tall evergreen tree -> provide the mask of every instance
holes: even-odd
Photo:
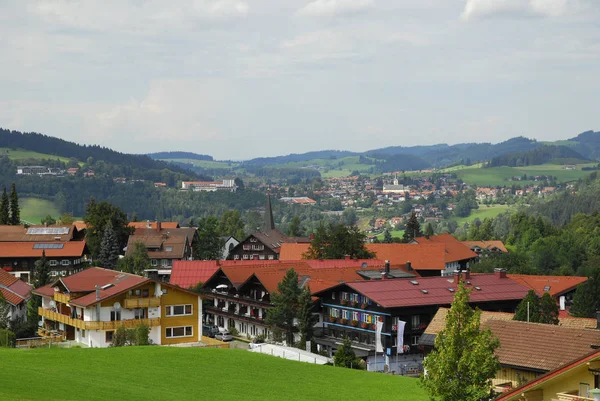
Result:
[[[298,310],[298,330],[301,336],[300,341],[300,348],[305,349],[307,341],[311,341],[313,336],[313,327],[318,321],[318,317],[313,314],[314,303],[312,299],[312,295],[309,287],[305,286],[301,291],[298,302],[299,303]]]
[[[515,314],[513,320],[535,322],[540,322],[540,299],[534,290],[529,290],[528,294],[525,297],[519,304]]]
[[[41,258],[35,262],[33,272],[32,283],[34,290],[50,283],[51,278],[50,275],[50,267],[48,261],[46,257],[45,250],[43,250]]]
[[[595,316],[596,311],[600,309],[600,269],[596,269],[592,275],[586,282],[579,285],[574,293],[573,305],[570,311],[574,317],[586,317],[590,318]]]
[[[301,225],[301,221],[299,216],[294,216],[291,220],[287,230],[287,235],[290,236],[294,237],[298,237],[303,235]]]
[[[342,346],[338,348],[334,356],[334,365],[339,367],[343,367],[350,368],[358,366],[360,361],[356,356],[352,348],[352,344],[350,338],[345,338],[342,343]]]
[[[448,312],[446,319],[446,326],[438,335],[435,340],[435,348],[422,363],[427,373],[422,377],[422,383],[432,399],[443,401],[479,401],[493,398],[491,393],[492,385],[491,381],[499,368],[498,358],[494,354],[495,349],[499,346],[499,340],[494,337],[489,329],[480,330],[480,311],[472,309],[469,305],[469,290],[461,283],[454,297],[451,308]]]
[[[294,319],[298,316],[299,301],[302,291],[298,284],[298,275],[293,268],[287,271],[283,279],[278,283],[277,292],[271,294],[271,301],[274,306],[267,311],[266,323],[274,327],[283,330],[286,334],[286,338],[287,344],[291,346],[293,343]]]
[[[556,302],[548,292],[545,292],[540,301],[540,318],[539,322],[542,323],[549,324],[558,325],[559,321],[559,310],[558,306]]]
[[[91,254],[93,258],[97,258],[100,251],[102,241],[104,237],[104,232],[108,222],[110,221],[116,236],[119,249],[124,248],[132,231],[128,224],[127,215],[118,207],[106,202],[101,202],[97,203],[92,197],[86,206],[86,214],[84,220],[88,226],[86,233],[86,240]]]
[[[116,234],[110,221],[109,220],[105,229],[101,244],[100,251],[98,255],[97,261],[99,265],[105,268],[112,269],[116,268],[119,257],[120,252],[120,248],[118,240]]]
[[[405,230],[403,237],[403,242],[409,242],[413,239],[417,237],[421,236],[421,228],[419,223],[415,212],[412,212],[410,217],[406,225]]]
[[[0,224],[2,225],[6,225],[10,223],[10,208],[9,199],[6,191],[6,187],[4,187],[3,193],[0,202]]]
[[[198,241],[195,241],[193,247],[193,257],[197,260],[217,260],[222,258],[225,241],[219,234],[219,220],[212,216],[198,219],[198,227],[197,231],[198,237]]]
[[[425,227],[425,231],[424,233],[425,237],[429,238],[430,237],[434,235],[435,235],[435,233],[433,227],[431,223],[427,223]]]
[[[385,243],[393,243],[393,238],[389,230],[387,229],[385,229],[384,233],[384,237],[382,242]]]
[[[13,183],[11,192],[10,197],[10,219],[9,223],[12,225],[20,225],[20,212],[19,201],[15,183]]]

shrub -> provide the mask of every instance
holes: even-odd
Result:
[[[120,347],[124,346],[129,345],[131,337],[131,335],[127,329],[123,326],[120,326],[116,331],[113,336],[113,338],[111,346],[116,347]]]
[[[239,332],[235,327],[231,327],[229,330],[230,334],[233,336],[239,336]]]
[[[149,345],[150,343],[149,339],[150,327],[144,324],[140,324],[135,328],[134,335],[134,344],[140,346]]]
[[[0,329],[0,347],[11,347],[11,348],[15,346],[16,339],[15,334],[11,331],[7,329]]]

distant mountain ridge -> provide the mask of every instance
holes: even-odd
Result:
[[[165,152],[148,153],[147,156],[155,160],[168,159],[187,159],[191,160],[214,161],[213,157],[209,155],[204,155],[191,152],[179,151],[169,151]]]
[[[504,166],[515,167],[537,165],[548,163],[555,163],[561,161],[567,164],[573,164],[584,161],[584,162],[589,160],[573,149],[563,145],[558,146],[550,145],[544,145],[525,152],[510,153],[492,158],[486,165],[486,167],[493,167]]]

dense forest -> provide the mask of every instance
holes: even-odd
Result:
[[[526,152],[513,153],[495,157],[486,163],[485,167],[496,167],[500,166],[519,167],[524,166],[539,165],[553,162],[571,164],[580,163],[586,159],[583,156],[574,150],[565,146],[557,146],[545,145]]]
[[[73,159],[67,165],[75,167],[80,162],[86,163],[88,167],[96,169],[108,166],[113,170],[109,173],[114,177],[122,177],[163,181],[168,174],[175,180],[183,178],[198,178],[195,173],[162,161],[154,160],[147,156],[120,153],[113,150],[95,145],[82,145],[37,133],[23,133],[0,128],[0,148],[23,149],[64,158]],[[39,165],[39,160],[34,161]],[[21,161],[20,164],[26,164]]]
[[[209,155],[202,155],[191,152],[177,151],[173,151],[169,152],[162,152],[150,153],[146,155],[154,160],[165,159],[186,159],[193,160],[214,161],[213,157]]]

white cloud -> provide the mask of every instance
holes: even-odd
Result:
[[[314,0],[302,8],[297,11],[297,15],[314,17],[332,16],[352,14],[364,11],[373,7],[375,2],[372,0]]]
[[[522,15],[531,16],[554,17],[560,16],[574,11],[580,5],[578,0],[467,0],[462,15],[463,20],[470,20],[501,15]]]

